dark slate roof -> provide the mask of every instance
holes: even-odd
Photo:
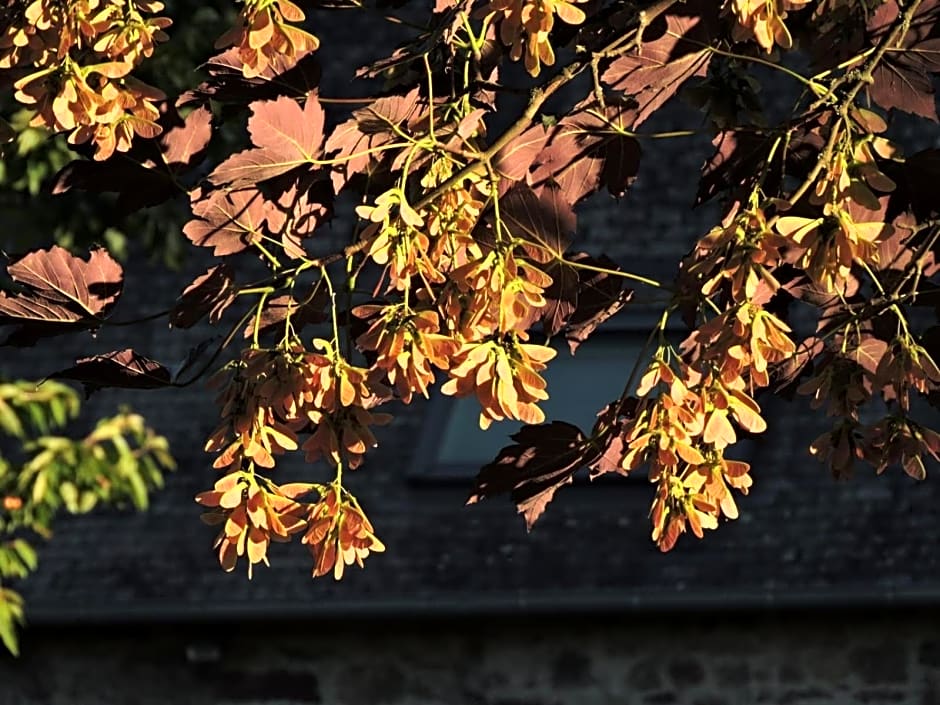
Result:
[[[397,614],[451,614],[502,611],[673,609],[940,602],[940,467],[929,467],[927,480],[919,485],[898,471],[837,483],[805,450],[821,428],[817,415],[776,400],[769,408],[770,431],[754,445],[754,489],[738,502],[742,515],[701,540],[685,536],[672,553],[661,555],[649,540],[650,485],[639,479],[564,488],[529,536],[508,501],[498,498],[464,508],[469,484],[421,482],[414,479],[415,450],[428,423],[429,404],[421,402],[401,411],[393,425],[379,431],[380,448],[348,479],[389,551],[369,558],[365,571],[351,570],[340,584],[330,579],[310,580],[310,554],[298,543],[271,549],[271,569],[260,568],[250,583],[241,569],[225,575],[210,549],[215,530],[200,523],[193,495],[211,486],[216,476],[201,448],[217,417],[210,394],[198,387],[132,396],[103,391],[86,405],[88,418],[129,400],[171,444],[180,466],[145,514],[103,513],[60,521],[53,541],[42,547],[40,570],[21,586],[33,622],[47,622]],[[666,270],[716,216],[713,208],[689,212],[694,186],[686,174],[697,169],[708,150],[708,137],[644,142],[644,164],[635,188],[619,206],[604,195],[578,221],[583,246],[593,251],[605,251],[629,266]],[[1,366],[6,373],[35,377],[70,363],[75,353],[88,353],[87,340],[18,353],[4,351]],[[165,361],[180,360],[203,333],[174,331],[158,325],[132,340],[139,351]],[[155,309],[170,303],[185,281],[154,270],[130,281],[126,296]],[[284,462],[276,472],[287,481],[326,475],[324,468]],[[695,126],[694,117],[675,109],[647,127],[650,131]],[[105,330],[93,345],[98,352],[130,345],[127,329]]]
[[[141,404],[160,430],[171,435],[181,466],[147,513],[126,515],[114,512],[61,521],[53,541],[43,548],[40,571],[23,585],[34,621],[280,616],[395,613],[453,613],[516,609],[669,608],[707,606],[737,608],[826,603],[849,604],[940,600],[940,519],[935,509],[940,498],[936,473],[919,485],[898,472],[836,484],[804,450],[818,428],[809,415],[786,413],[776,404],[767,440],[759,442],[753,458],[755,485],[749,497],[740,499],[741,517],[698,541],[686,536],[671,554],[662,555],[649,543],[647,513],[652,489],[640,479],[563,489],[535,531],[527,535],[508,502],[498,499],[464,508],[465,485],[409,482],[406,477],[428,405],[421,405],[385,433],[374,459],[348,479],[390,550],[369,558],[366,571],[351,571],[341,583],[310,579],[310,558],[301,545],[274,546],[271,570],[261,568],[250,583],[242,571],[223,574],[209,548],[214,530],[201,524],[191,497],[213,481],[199,446],[213,419],[211,405],[194,401],[185,416],[161,405],[177,406],[168,399]],[[319,472],[295,466],[277,470],[280,477],[298,478],[297,472]]]

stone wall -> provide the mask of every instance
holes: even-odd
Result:
[[[760,705],[887,704],[940,705],[940,611],[929,611],[756,615],[752,614],[641,616],[614,619],[598,614],[580,617],[479,619],[472,622],[322,622],[303,625],[271,624],[163,627],[56,630],[46,628],[27,631],[21,660],[0,657],[0,705],[314,705]]]

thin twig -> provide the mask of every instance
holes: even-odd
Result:
[[[417,211],[426,206],[466,179],[486,170],[486,164],[514,139],[525,131],[531,124],[544,102],[562,87],[588,67],[595,55],[607,56],[613,51],[622,53],[642,44],[642,31],[656,18],[679,0],[661,0],[652,7],[640,12],[638,27],[620,37],[599,52],[592,53],[592,60],[585,57],[577,59],[568,65],[546,85],[533,90],[528,104],[520,117],[473,162],[466,166],[426,195],[413,206]]]

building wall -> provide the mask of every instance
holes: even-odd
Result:
[[[940,704],[940,613],[911,610],[904,612],[820,612],[802,615],[680,615],[610,619],[597,615],[574,618],[517,618],[452,622],[326,622],[295,625],[272,623],[240,628],[235,625],[67,630],[38,629],[27,632],[22,659],[0,658],[0,705],[314,705],[707,705]]]

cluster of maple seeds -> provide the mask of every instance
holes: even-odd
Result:
[[[264,74],[270,65],[279,61],[293,62],[319,47],[319,40],[313,35],[290,24],[304,21],[305,15],[299,7],[289,0],[245,0],[236,25],[217,40],[214,46],[218,49],[234,46],[245,78],[251,78]]]
[[[168,18],[152,16],[163,9],[163,4],[154,0],[86,0],[64,3],[51,0],[33,0],[27,3],[14,3],[6,8],[0,36],[0,69],[30,70],[28,74],[15,82],[16,100],[37,110],[30,124],[45,127],[56,132],[68,132],[71,144],[94,143],[96,159],[106,159],[115,151],[128,151],[135,135],[153,137],[160,133],[156,103],[165,97],[162,92],[128,75],[142,60],[152,54],[156,44],[168,38],[164,30],[172,23]]]
[[[553,28],[555,15],[569,25],[578,25],[584,22],[586,18],[585,12],[574,4],[585,0],[574,0],[570,2],[566,0],[489,0],[485,10],[499,15],[499,33],[501,41],[510,48],[510,56],[515,62],[524,57],[524,64],[528,72],[533,76],[539,75],[542,63],[551,67],[555,61],[555,54],[549,36]]]
[[[737,518],[737,510],[729,486],[746,493],[751,483],[748,463],[724,458],[725,450],[738,440],[732,421],[748,432],[759,433],[767,429],[759,407],[744,389],[745,383],[740,377],[727,384],[714,374],[704,374],[681,362],[676,370],[659,356],[642,379],[637,393],[643,399],[629,423],[624,439],[626,451],[620,464],[626,473],[645,463],[650,465],[650,481],[658,484],[651,512],[653,539],[663,551],[670,550],[688,525],[697,537],[702,538],[704,528],[716,529],[719,516]]]
[[[434,265],[429,256],[430,242],[429,236],[424,231],[424,218],[411,208],[401,191],[393,189],[382,194],[377,198],[374,206],[359,206],[356,212],[373,223],[362,232],[362,238],[370,242],[367,254],[379,265],[385,267],[393,287],[402,290],[410,287],[412,277],[419,277],[425,280],[439,282],[444,278]],[[397,216],[392,214],[393,210],[397,211]]]
[[[345,566],[355,563],[362,567],[364,559],[372,552],[384,552],[384,546],[374,533],[374,529],[357,502],[339,483],[333,483],[325,487],[307,483],[290,483],[279,486],[252,473],[237,471],[220,478],[212,490],[198,494],[195,501],[210,510],[202,515],[202,520],[209,525],[221,525],[221,530],[215,541],[220,563],[224,570],[233,571],[239,558],[247,558],[249,578],[255,565],[268,562],[267,554],[271,542],[288,542],[295,534],[304,533],[301,542],[309,547],[314,559],[313,578],[333,573],[336,580],[342,579]],[[320,493],[317,502],[301,502],[300,498],[312,492]]]
[[[844,293],[853,267],[857,262],[865,265],[878,264],[878,243],[894,234],[894,226],[881,220],[879,199],[875,192],[889,193],[895,190],[895,183],[879,169],[875,154],[889,160],[897,155],[898,150],[890,141],[876,135],[888,127],[877,114],[867,110],[853,109],[850,120],[843,124],[836,123],[831,129],[844,130],[843,147],[833,154],[816,184],[809,203],[820,207],[821,213],[814,217],[784,215],[776,220],[776,229],[797,252],[796,263],[812,280],[826,291],[835,294]]]
[[[369,427],[391,418],[370,410],[391,396],[382,383],[386,378],[406,404],[418,393],[426,397],[435,380],[434,368],[445,370],[450,379],[441,387],[444,394],[476,395],[481,404],[480,426],[486,429],[492,421],[513,418],[536,424],[545,419],[536,402],[547,398],[545,381],[539,374],[556,352],[549,347],[528,344],[525,332],[545,302],[543,290],[552,280],[514,252],[514,246],[486,249],[471,235],[482,206],[469,185],[449,191],[419,214],[410,209],[400,192],[379,197],[375,207],[359,212],[378,226],[362,235],[371,240],[370,259],[388,267],[389,290],[413,294],[414,308],[407,302],[358,306],[352,313],[368,322],[368,329],[355,340],[360,350],[376,355],[371,369],[354,366],[344,359],[332,341],[314,341],[321,352],[310,352],[297,343],[284,350],[250,349],[213,379],[222,389],[218,399],[223,421],[207,442],[205,450],[219,453],[214,466],[229,473],[212,492],[200,495],[199,502],[217,508],[209,519],[226,523],[217,543],[222,566],[230,570],[238,556],[248,555],[249,567],[264,559],[269,541],[287,538],[247,505],[267,496],[254,479],[254,467],[273,467],[275,455],[299,448],[298,434],[310,433],[301,448],[311,462],[323,457],[337,467],[356,468],[375,441]],[[383,549],[362,510],[337,480],[306,513],[285,504],[290,517],[303,516],[308,528],[303,540],[315,555],[315,577],[332,571],[339,579],[346,565],[361,564],[369,552]],[[387,235],[409,231],[426,238],[424,268],[400,256],[412,256],[415,250]],[[465,325],[442,329],[442,320],[465,320]],[[435,225],[428,236],[422,232],[427,221]]]
[[[923,346],[919,345],[908,333],[897,336],[885,349],[874,372],[874,388],[890,387],[901,410],[906,413],[910,411],[910,394],[912,389],[925,396],[935,389],[940,380],[940,370]]]
[[[720,291],[723,281],[731,284],[724,293],[734,302],[753,300],[762,283],[772,295],[780,288],[771,270],[784,262],[801,268],[818,295],[833,295],[833,301],[859,287],[859,273],[866,272],[876,290],[882,286],[877,279],[883,241],[897,236],[893,224],[883,222],[884,196],[897,188],[893,180],[882,171],[878,161],[898,159],[899,149],[879,134],[888,129],[882,117],[871,111],[853,106],[846,117],[833,119],[831,141],[834,146],[801,207],[818,210],[813,216],[788,215],[789,202],[771,201],[780,213],[771,227],[752,193],[752,203],[726,227],[717,229],[701,240],[687,269],[706,296]],[[827,413],[841,419],[832,430],[818,436],[809,447],[812,454],[828,464],[836,477],[850,476],[856,460],[866,460],[880,473],[889,465],[898,462],[911,477],[924,479],[923,456],[939,457],[940,436],[909,418],[911,391],[926,395],[940,387],[940,371],[925,349],[916,342],[899,307],[890,309],[898,319],[899,334],[890,342],[861,337],[860,329],[845,328],[827,343],[819,340],[814,343],[825,351],[817,358],[813,375],[797,387],[797,392],[811,397],[814,409],[828,403]],[[733,331],[726,312],[701,328],[689,339],[703,350],[723,350],[712,345]],[[898,408],[874,424],[860,423],[860,408],[880,393],[886,402],[895,402]],[[783,360],[794,352],[786,332],[772,327],[766,348],[770,365]],[[725,347],[726,358],[704,355],[732,376],[742,371],[736,350]],[[768,385],[767,364],[759,360],[748,370],[749,380],[760,386]],[[766,301],[767,290],[758,295]]]
[[[370,244],[367,253],[378,265],[385,267],[391,287],[401,291],[411,287],[411,277],[419,278],[426,286],[447,282],[449,274],[463,266],[484,259],[483,249],[472,234],[482,212],[488,188],[480,179],[472,177],[446,190],[419,212],[415,211],[399,189],[392,189],[378,196],[373,206],[359,206],[356,214],[370,222],[360,236]],[[433,189],[452,174],[453,164],[447,159],[434,160],[420,181],[422,188]]]
[[[861,450],[862,457],[875,467],[876,472],[882,474],[889,465],[899,464],[908,475],[917,480],[925,480],[926,474],[923,458],[927,454],[935,461],[940,461],[940,434],[909,419],[898,417],[887,417],[873,425],[867,430]]]
[[[879,243],[893,231],[874,214],[881,207],[876,192],[891,192],[895,184],[879,170],[876,157],[891,158],[897,150],[876,134],[886,128],[878,115],[854,108],[841,143],[815,184],[809,203],[823,212],[817,217],[781,215],[769,223],[755,191],[746,207],[699,241],[685,270],[703,295],[727,302],[728,308],[699,326],[683,344],[683,361],[677,373],[659,358],[640,387],[641,397],[660,384],[666,390],[643,400],[627,438],[626,471],[649,459],[658,488],[653,505],[653,538],[667,550],[688,525],[700,537],[703,528],[715,528],[718,516],[736,516],[725,484],[745,491],[750,482],[745,462],[724,460],[724,449],[737,439],[729,416],[744,430],[760,433],[766,426],[750,393],[770,384],[770,368],[790,358],[797,351],[788,327],[753,301],[766,300],[781,287],[772,271],[783,263],[797,264],[820,290],[838,295],[846,290],[854,264],[877,264]],[[896,360],[890,352],[870,374],[855,363],[833,354],[824,357],[816,375],[797,389],[814,397],[814,406],[830,401],[830,413],[846,416],[848,420],[812,443],[811,452],[829,461],[836,474],[847,472],[855,458],[868,457],[881,472],[890,462],[901,462],[912,475],[922,471],[922,453],[936,454],[938,436],[904,419],[888,418],[861,434],[857,422],[859,405],[870,398],[870,389],[887,385],[901,390],[905,405],[908,386],[926,392],[937,372],[934,366]],[[735,9],[777,11],[779,33],[785,4],[736,4]],[[930,360],[907,341],[889,350],[912,350],[907,360]],[[704,394],[703,381],[720,392],[710,397]],[[873,212],[871,222],[859,222],[857,213]],[[771,204],[785,213],[789,204],[775,200]]]
[[[880,473],[891,463],[899,463],[913,478],[924,479],[923,455],[938,457],[938,435],[908,418],[912,389],[925,396],[940,387],[940,371],[925,349],[915,341],[899,308],[893,307],[900,333],[888,344],[873,338],[864,345],[855,333],[843,332],[835,337],[830,352],[820,358],[813,375],[796,390],[812,397],[814,408],[828,401],[828,414],[844,417],[831,431],[821,434],[810,446],[811,453],[828,464],[836,477],[850,476],[856,460],[866,460]],[[840,143],[817,181],[809,202],[822,210],[817,217],[782,216],[775,228],[786,237],[796,253],[795,261],[821,290],[840,296],[857,283],[856,266],[866,270],[876,288],[880,286],[875,271],[881,264],[881,242],[896,235],[894,225],[884,222],[881,194],[894,192],[897,184],[882,172],[877,160],[898,159],[898,147],[879,135],[888,128],[883,119],[872,111],[853,107],[846,121],[835,123]],[[864,425],[860,421],[860,408],[879,394],[899,408],[875,424]]]
[[[771,271],[780,263],[787,238],[769,227],[762,210],[754,205],[730,225],[699,242],[697,266],[711,277],[705,288],[706,295],[718,292],[721,281],[729,281],[735,305],[700,326],[682,346],[686,363],[680,363],[676,372],[661,357],[644,379],[639,393],[643,398],[623,437],[625,449],[621,467],[626,473],[647,462],[658,488],[652,511],[654,540],[667,551],[687,526],[700,537],[704,528],[716,528],[719,516],[738,516],[731,488],[746,492],[751,483],[748,464],[723,457],[727,448],[738,440],[735,425],[750,433],[761,433],[767,426],[753,397],[754,390],[769,385],[769,370],[796,351],[787,326],[769,312],[749,303],[761,281],[777,287]],[[379,227],[367,231],[373,260],[388,267],[389,290],[413,291],[412,276],[424,282],[413,298],[425,305],[422,328],[447,355],[423,352],[420,372],[400,364],[409,360],[401,330],[402,310],[398,305],[361,307],[360,314],[371,318],[369,333],[360,340],[360,347],[396,357],[376,364],[412,380],[414,390],[424,393],[433,376],[430,359],[448,375],[441,392],[461,396],[475,394],[481,405],[480,426],[485,429],[494,421],[511,418],[535,425],[545,420],[536,402],[547,398],[544,380],[539,374],[555,353],[549,347],[525,344],[527,330],[545,304],[544,291],[552,280],[524,255],[525,248],[514,242],[473,238],[471,219],[464,233],[467,243],[460,264],[427,256],[420,267],[415,259],[393,266],[387,252],[392,240],[378,234]],[[415,212],[398,191],[381,196],[374,209],[362,209],[360,215],[381,222],[381,229],[421,229],[422,253],[434,252],[442,238],[431,236],[423,229],[429,209]],[[449,329],[440,332],[438,320],[448,321]],[[398,391],[402,397],[411,400],[411,391]],[[432,350],[430,337],[421,348]],[[446,285],[432,286],[443,278]]]
[[[204,523],[223,526],[215,542],[221,567],[227,571],[233,570],[239,557],[247,558],[250,578],[254,564],[267,563],[267,552],[271,541],[285,542],[306,527],[309,508],[297,499],[315,488],[311,485],[298,483],[279,486],[269,482],[262,485],[252,473],[238,471],[227,474],[217,482],[212,490],[197,495],[196,502],[212,510],[202,515]]]
[[[10,3],[0,13],[0,69],[30,70],[28,74],[15,82],[15,99],[37,111],[29,124],[68,134],[70,144],[92,143],[96,160],[129,150],[135,136],[152,139],[160,134],[158,103],[166,98],[163,92],[129,75],[142,61],[152,55],[157,44],[169,38],[164,30],[172,24],[169,18],[154,15],[165,8],[159,0],[81,0],[75,3],[50,0]],[[305,15],[291,0],[245,0],[237,25],[217,39],[216,48],[234,46],[245,78],[263,75],[270,65],[292,62],[319,47],[317,38],[290,23],[304,21]]]
[[[440,334],[439,315],[433,311],[410,312],[404,304],[387,306],[366,305],[355,308],[354,313],[362,318],[373,319],[369,329],[357,339],[358,346],[363,350],[377,353],[376,367],[385,371],[402,401],[407,404],[411,402],[414,393],[419,392],[427,398],[429,388],[435,381],[434,367],[445,369],[450,366],[450,361],[457,349],[457,343],[451,338]]]
[[[898,464],[914,479],[923,480],[926,474],[922,457],[929,456],[940,461],[940,435],[909,418],[912,389],[925,396],[940,387],[940,371],[925,349],[904,332],[878,352],[877,365],[863,366],[855,360],[830,353],[824,356],[815,374],[802,384],[797,391],[813,398],[812,405],[817,408],[828,400],[827,414],[841,418],[834,428],[818,436],[810,445],[810,453],[826,463],[837,478],[851,476],[856,460],[866,460],[880,475],[889,465]],[[887,399],[897,403],[897,410],[874,423],[866,425],[860,422],[860,409],[879,392]],[[871,343],[869,350],[880,349]]]
[[[537,424],[545,419],[536,403],[547,398],[545,381],[539,374],[556,352],[547,346],[528,344],[526,332],[545,303],[544,290],[552,280],[527,259],[518,243],[486,244],[473,235],[482,207],[482,191],[472,181],[446,191],[418,212],[410,208],[403,193],[394,189],[378,197],[373,207],[360,207],[359,214],[374,223],[361,234],[369,245],[366,256],[386,269],[387,292],[404,292],[404,301],[357,306],[352,313],[366,322],[369,328],[356,339],[356,346],[374,360],[369,369],[352,365],[339,351],[335,341],[314,340],[319,352],[308,351],[298,342],[280,350],[250,349],[216,377],[223,421],[207,442],[206,451],[219,453],[214,466],[232,473],[254,472],[254,467],[272,467],[275,455],[301,447],[310,463],[323,457],[337,468],[357,468],[368,449],[377,445],[369,427],[389,421],[390,417],[371,410],[391,397],[386,380],[405,404],[417,393],[425,397],[436,380],[435,369],[444,370],[449,379],[441,388],[445,394],[476,395],[481,404],[480,425],[485,429],[492,421],[511,418]],[[333,570],[338,578],[344,567],[382,547],[354,499],[340,501],[346,492],[338,482],[310,512],[311,527],[304,540],[315,553],[315,576]],[[233,549],[224,543],[226,561]],[[298,434],[310,434],[301,446]]]
[[[541,423],[546,419],[537,402],[548,398],[545,380],[538,374],[555,355],[555,350],[545,346],[524,344],[513,337],[508,339],[464,343],[455,355],[454,366],[449,371],[450,379],[442,385],[441,390],[444,394],[460,396],[475,394],[481,406],[479,425],[486,430],[494,420],[515,419],[531,424]]]
[[[245,349],[241,355],[241,359],[224,368],[210,380],[209,386],[223,388],[216,400],[220,408],[221,423],[210,436],[205,446],[205,451],[219,453],[212,467],[223,470],[240,469],[246,460],[261,467],[268,468],[274,467],[274,456],[298,447],[297,429],[299,417],[298,412],[313,393],[306,385],[302,366],[292,364],[287,356],[275,352],[258,349]]]
[[[651,481],[658,485],[651,510],[652,537],[662,551],[670,550],[687,527],[700,539],[704,529],[715,529],[721,516],[733,519],[739,515],[730,488],[746,493],[751,484],[748,463],[724,457],[728,448],[738,441],[736,426],[750,433],[761,433],[768,427],[753,396],[755,390],[770,384],[769,368],[789,358],[796,351],[787,326],[766,310],[744,301],[700,325],[682,344],[683,359],[670,364],[662,347],[638,385],[639,405],[628,420],[623,438],[625,451],[620,465],[624,473],[648,463]],[[747,289],[746,282],[739,282],[742,292]]]
[[[493,421],[512,419],[539,424],[545,417],[536,403],[547,398],[546,384],[540,373],[556,352],[550,347],[527,343],[527,331],[547,302],[543,293],[553,280],[525,256],[523,244],[505,240],[490,241],[475,234],[485,189],[471,181],[448,189],[418,212],[411,208],[401,191],[391,190],[378,197],[374,207],[360,207],[359,215],[376,223],[361,234],[370,246],[368,253],[372,260],[385,267],[389,291],[403,291],[413,304],[358,307],[357,314],[370,319],[370,330],[358,340],[360,348],[379,353],[375,367],[385,370],[403,401],[409,402],[416,391],[425,396],[435,377],[431,366],[444,370],[449,378],[440,388],[444,394],[462,396],[475,394],[481,405],[480,427],[486,430]],[[448,174],[437,174],[432,184]]]
[[[738,42],[752,37],[768,53],[772,51],[775,45],[785,49],[791,48],[793,41],[784,21],[789,11],[802,9],[809,4],[811,0],[727,0],[724,11],[733,13],[737,21],[731,36]]]
[[[335,580],[341,579],[346,566],[356,564],[363,568],[363,561],[372,552],[384,552],[385,546],[376,536],[372,525],[359,506],[357,501],[339,485],[334,483],[325,490],[319,502],[311,508],[308,526],[302,542],[309,546],[314,558],[313,576],[318,577],[333,572]]]
[[[482,212],[486,195],[483,184],[478,181],[453,186],[426,208],[427,230],[434,243],[434,247],[429,257],[444,271],[455,269],[482,255],[482,251],[471,234]],[[431,188],[437,185],[437,179],[433,183],[422,179],[422,187]],[[450,169],[443,175],[450,177]]]
[[[753,202],[726,225],[717,227],[697,242],[692,262],[687,271],[695,280],[697,290],[707,297],[718,293],[720,285],[726,282],[730,285],[730,295],[733,300],[739,302],[754,300],[761,282],[765,282],[774,292],[780,287],[772,272],[783,260],[782,249],[787,243],[786,239],[770,228],[763,210]]]
[[[256,467],[273,468],[275,455],[298,448],[298,433],[310,433],[302,447],[309,462],[324,457],[335,466],[357,468],[368,448],[377,445],[368,426],[389,421],[390,416],[367,411],[389,393],[374,380],[376,374],[345,362],[329,342],[320,340],[314,342],[325,354],[306,351],[296,344],[285,350],[246,349],[240,359],[214,376],[212,383],[223,388],[217,401],[221,407],[222,423],[210,437],[205,450],[219,453],[213,466],[227,472],[212,491],[198,495],[197,502],[217,509],[208,520],[226,524],[217,541],[220,562],[227,571],[233,568],[238,557],[248,555],[249,567],[264,560],[270,540],[286,540],[306,525],[308,513],[310,520],[322,523],[325,504],[303,505],[292,500],[316,486],[303,484],[263,487],[254,474]],[[332,569],[335,557],[349,558],[348,531],[355,535],[354,559],[360,563],[368,553],[360,543],[362,527],[367,526],[376,546],[381,546],[356,502],[344,489],[349,502],[331,506],[341,550],[328,560]],[[320,570],[327,561],[323,540],[306,539],[317,557],[316,577],[329,571]]]
[[[730,385],[746,379],[750,391],[770,385],[769,369],[773,366],[786,360],[795,353],[796,346],[789,336],[790,328],[771,313],[754,304],[740,303],[699,326],[682,345],[700,370],[714,371],[722,382]]]
[[[298,448],[298,432],[315,429],[302,447],[311,462],[323,456],[335,466],[343,463],[352,468],[358,467],[366,450],[376,444],[368,426],[389,422],[390,416],[367,411],[389,396],[388,390],[375,379],[379,373],[349,364],[328,340],[316,340],[315,345],[325,353],[308,352],[296,343],[286,350],[250,348],[242,352],[241,359],[216,375],[210,384],[224,387],[217,400],[221,408],[222,423],[213,433],[206,445],[207,452],[220,452],[213,466],[220,469],[242,466],[244,459],[267,469],[274,466],[274,455]]]

